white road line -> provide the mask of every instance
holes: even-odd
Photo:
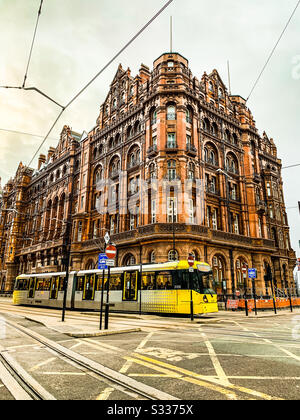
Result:
[[[30,369],[30,371],[34,371],[37,370],[41,367],[46,365],[56,360],[56,358],[51,358],[49,359],[48,359],[36,365]]]
[[[141,342],[138,346],[134,351],[137,352],[144,348],[144,347],[150,339],[153,336],[154,332],[150,332]],[[124,374],[127,373],[133,364],[133,362],[129,360],[127,360],[120,370],[119,372]]]
[[[221,384],[225,386],[231,385],[218,359],[213,347],[211,343],[207,338],[206,334],[202,333],[203,338],[204,336],[205,341],[204,341],[209,353],[212,362],[216,372]]]

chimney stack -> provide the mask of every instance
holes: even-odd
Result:
[[[52,147],[50,147],[48,151],[47,161],[49,161],[51,157],[55,152],[56,149]]]
[[[38,161],[38,170],[40,170],[42,165],[45,163],[46,163],[46,155],[40,154]]]

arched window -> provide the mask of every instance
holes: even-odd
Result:
[[[214,281],[219,289],[220,287],[222,291],[223,289],[224,291],[224,286],[223,282],[225,281],[225,265],[222,257],[221,257],[217,255],[213,257],[212,261],[212,265]]]
[[[217,152],[213,144],[209,143],[207,143],[204,149],[204,154],[205,162],[212,165],[216,166],[218,163],[218,157]]]
[[[186,122],[190,124],[192,124],[192,112],[190,108],[187,108],[186,113]]]
[[[247,282],[248,274],[247,276],[248,269],[248,265],[244,259],[243,258],[239,258],[236,262],[236,272],[237,286],[240,288],[245,286],[246,283],[246,289],[247,287]]]
[[[153,163],[151,163],[149,167],[150,180],[151,179],[156,179],[156,171],[155,164]]]
[[[155,251],[152,251],[150,254],[149,262],[151,263],[155,263],[156,262],[156,258]]]
[[[203,129],[204,131],[209,133],[211,131],[210,127],[210,123],[208,119],[206,117],[203,122]]]
[[[133,126],[129,126],[127,130],[127,137],[128,139],[132,137],[133,130],[132,127]]]
[[[94,180],[94,184],[96,184],[102,180],[103,178],[103,171],[102,166],[101,168],[97,169],[95,173]]]
[[[154,108],[150,114],[151,124],[153,125],[157,123],[157,112]]]
[[[212,82],[210,80],[209,84],[208,88],[209,86],[209,91],[213,93],[214,91],[214,86]]]
[[[216,136],[217,138],[218,134],[218,127],[216,123],[213,123],[211,127],[211,131],[212,135]]]
[[[176,107],[173,105],[169,105],[167,108],[167,120],[175,120],[176,118]]]
[[[226,170],[234,174],[238,174],[239,173],[238,164],[237,158],[232,154],[228,154],[226,160]]]
[[[220,87],[218,93],[219,99],[224,99],[224,93],[222,89]]]
[[[229,130],[227,129],[226,128],[224,135],[225,141],[229,143],[231,143],[231,134]]]
[[[173,249],[169,251],[168,254],[168,261],[177,261],[179,260],[179,256],[177,251]]]
[[[124,261],[123,265],[126,266],[131,266],[136,264],[136,260],[134,256],[131,254],[127,254],[129,255],[126,255],[123,261]]]

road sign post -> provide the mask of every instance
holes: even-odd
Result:
[[[107,267],[106,263],[108,259],[105,253],[100,253],[98,259],[98,268],[99,270],[103,270],[102,281],[101,293],[100,320],[100,330],[102,330],[103,308],[104,294],[104,287],[105,275],[105,271],[107,268]]]
[[[191,321],[194,321],[194,317],[193,300],[193,272],[194,272],[193,268],[195,261],[195,257],[193,254],[189,254],[188,259],[188,263],[190,267],[189,272],[190,291],[190,311]]]
[[[253,269],[248,269],[248,276],[252,281],[252,285],[253,295],[254,301],[255,315],[257,315],[256,298],[255,280],[257,277],[257,270],[252,268]]]
[[[107,289],[106,287],[107,293],[106,299],[105,314],[105,330],[108,330],[109,318],[109,299],[110,279],[110,270],[111,266],[114,265],[114,261],[115,257],[116,257],[117,250],[114,244],[110,244],[106,246],[106,248],[105,252],[107,259],[108,272],[107,283]],[[113,260],[113,264],[111,262],[111,260]]]

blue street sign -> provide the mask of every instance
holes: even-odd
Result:
[[[103,254],[99,254],[98,261],[98,269],[100,270],[104,270],[108,268],[106,264],[107,260],[108,260],[108,258],[105,253],[101,253]]]
[[[258,278],[257,277],[257,270],[255,269],[248,269],[248,277],[254,279]]]

